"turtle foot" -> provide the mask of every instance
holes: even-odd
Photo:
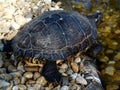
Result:
[[[43,69],[42,73],[45,78],[48,82],[52,82],[54,85],[59,84],[61,83],[62,77],[58,70],[57,69],[56,62],[48,61],[47,62],[43,68]]]

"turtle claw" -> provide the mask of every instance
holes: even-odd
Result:
[[[54,85],[61,84],[62,77],[58,70],[57,71],[56,62],[50,62],[48,61],[44,67],[43,66],[43,70],[42,73],[45,78],[48,82],[52,82]]]

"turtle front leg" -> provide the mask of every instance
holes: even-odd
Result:
[[[56,62],[54,61],[47,61],[44,67],[43,66],[43,70],[42,73],[45,78],[48,82],[53,82],[54,84],[58,84],[59,83],[60,85],[62,78],[62,77],[57,68]]]
[[[91,47],[91,48],[86,51],[86,54],[91,57],[94,58],[98,55],[96,54],[99,54],[103,47],[103,45],[99,42],[96,43],[96,44]]]

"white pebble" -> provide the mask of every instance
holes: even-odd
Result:
[[[73,78],[71,79],[76,79],[77,75],[77,73],[74,73],[69,76]]]
[[[87,85],[87,81],[81,76],[78,76],[76,79],[76,83],[84,85]]]
[[[81,62],[81,58],[79,57],[78,56],[75,60],[76,63],[80,63]]]
[[[69,87],[67,86],[62,86],[60,90],[69,90]]]

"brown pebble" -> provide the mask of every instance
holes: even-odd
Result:
[[[30,79],[30,80],[27,81],[26,84],[31,84],[29,85],[34,84],[35,84],[35,81]]]
[[[25,72],[23,76],[28,79],[32,78],[33,77],[33,73],[31,72]]]
[[[25,66],[25,71],[31,72],[35,72],[39,71],[39,67],[35,66],[34,67],[32,66],[33,67],[29,66]]]
[[[71,65],[72,69],[76,74],[79,70],[78,65],[76,63],[72,62]]]
[[[34,81],[35,80],[40,77],[40,73],[39,72],[35,72],[33,76]]]

